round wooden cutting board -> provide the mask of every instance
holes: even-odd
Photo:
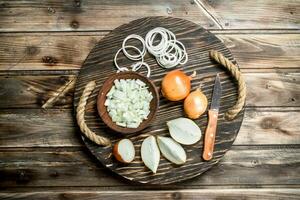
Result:
[[[211,33],[194,23],[186,20],[168,17],[149,17],[136,20],[115,29],[103,38],[92,50],[83,64],[76,83],[74,99],[74,107],[76,108],[85,85],[90,81],[94,80],[97,82],[97,86],[87,102],[85,120],[89,128],[98,134],[110,138],[113,144],[120,139],[125,137],[131,139],[135,146],[136,152],[136,156],[133,162],[129,164],[121,164],[112,157],[112,147],[101,147],[95,144],[85,137],[82,137],[84,142],[93,155],[105,166],[114,172],[127,179],[141,183],[156,184],[166,184],[183,181],[199,175],[215,165],[224,155],[227,150],[229,150],[236,137],[241,125],[243,119],[244,109],[233,121],[228,121],[224,118],[224,114],[230,107],[234,105],[237,99],[237,85],[233,78],[228,74],[224,68],[209,58],[209,50],[217,50],[235,63],[231,53],[219,39]],[[113,59],[117,51],[120,47],[125,37],[131,34],[137,34],[144,37],[148,31],[156,27],[164,27],[170,30],[176,34],[178,40],[184,44],[187,50],[189,58],[188,62],[183,66],[177,66],[177,69],[183,70],[186,74],[190,74],[195,70],[198,75],[193,79],[192,84],[193,89],[197,88],[201,82],[203,91],[207,97],[210,105],[213,85],[216,74],[220,73],[222,88],[222,94],[216,138],[214,157],[211,161],[204,161],[201,156],[202,155],[204,134],[207,123],[207,115],[205,114],[195,121],[201,129],[203,134],[201,140],[194,145],[187,146],[183,146],[187,153],[187,162],[181,166],[177,166],[171,163],[161,156],[159,167],[157,173],[153,174],[150,170],[145,167],[141,159],[140,152],[141,143],[148,135],[154,135],[169,136],[166,122],[184,116],[183,107],[183,102],[169,102],[160,95],[160,105],[154,121],[145,129],[139,133],[125,136],[111,130],[103,123],[98,115],[96,103],[98,93],[104,81],[110,76],[116,73],[116,69],[113,63]],[[151,79],[158,88],[162,79],[169,70],[164,69],[158,66],[154,58],[147,54],[145,60],[151,67]],[[118,62],[120,66],[129,66],[133,63],[120,54]],[[142,45],[138,43],[131,42],[135,45]],[[141,69],[141,73],[146,73]]]

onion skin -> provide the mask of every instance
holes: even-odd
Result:
[[[163,96],[167,99],[171,101],[178,101],[182,100],[186,98],[190,92],[191,88],[191,82],[192,76],[188,76],[183,72],[179,70],[174,70],[166,74],[162,81],[162,89],[161,89]]]
[[[126,163],[122,158],[119,153],[118,151],[118,147],[119,143],[118,141],[114,146],[113,150],[113,154],[114,156],[119,162]]]
[[[184,101],[184,110],[188,118],[192,119],[196,119],[200,117],[206,110],[208,103],[206,96],[202,93],[200,89],[199,88],[194,91],[190,93]]]
[[[130,161],[131,162],[126,162],[126,161],[122,159],[122,157],[119,152],[119,145],[122,140],[119,141],[114,145],[113,150],[113,154],[116,159],[120,162],[123,163],[127,163],[125,164],[132,162]]]

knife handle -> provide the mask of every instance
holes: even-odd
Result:
[[[218,111],[216,110],[209,110],[208,113],[208,125],[205,132],[204,150],[203,153],[203,159],[207,161],[212,159],[213,155],[213,154],[215,139],[217,125],[218,115]]]

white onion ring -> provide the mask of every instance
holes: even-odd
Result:
[[[125,46],[124,50],[123,48],[120,48],[115,55],[114,59],[114,63],[118,70],[118,72],[124,71],[128,71],[130,70],[126,67],[120,67],[117,62],[117,58],[120,52],[123,51],[123,53],[125,48],[133,48],[135,50],[140,54],[138,55],[142,55],[142,52],[138,48],[134,46],[128,45],[129,46]],[[141,56],[141,62],[145,61],[144,60],[144,56]],[[125,56],[128,58],[126,55]]]
[[[123,40],[122,47],[122,49],[124,54],[128,59],[135,60],[140,60],[146,53],[145,43],[144,39],[140,36],[135,34],[132,34],[128,36]],[[139,53],[141,54],[137,55],[133,55],[128,53],[126,49],[126,48],[130,46],[126,46],[126,42],[131,39],[135,39],[140,41],[143,47],[142,46],[142,50],[138,49],[140,50]]]
[[[148,64],[144,61],[144,57],[146,53],[146,50],[155,57],[157,62],[161,67],[166,68],[172,68],[180,64],[185,64],[188,60],[188,56],[185,47],[181,42],[177,40],[175,34],[167,29],[162,27],[156,27],[148,32],[146,35],[145,40],[140,36],[135,34],[128,35],[123,41],[122,46],[117,52],[114,58],[114,63],[117,68],[117,72],[126,71],[130,70],[126,67],[120,67],[117,62],[118,54],[122,51],[127,58],[131,60],[139,61],[130,66],[132,71],[138,71],[144,65],[147,69],[147,77],[150,77],[151,70]],[[126,45],[126,42],[131,39],[135,39],[140,41],[142,45],[142,50],[134,46]],[[128,47],[134,49],[139,54],[133,55],[127,52]],[[154,45],[156,36],[160,36],[160,41]]]
[[[128,68],[124,67],[121,67],[118,71],[117,69],[117,73],[127,71],[129,71]]]
[[[151,70],[149,65],[145,62],[138,62],[132,65],[132,71],[137,71],[143,66],[145,66],[147,69],[147,75],[145,75],[149,78],[151,74]]]
[[[145,44],[148,51],[150,53],[156,58],[158,64],[163,67],[166,68],[170,68],[174,67],[179,64],[185,64],[188,60],[188,58],[186,50],[184,46],[181,42],[177,40],[175,34],[170,31],[169,30],[162,27],[158,27],[149,31],[146,35],[145,40]],[[155,45],[154,42],[155,38],[159,35],[161,38],[159,42],[159,43]]]
[[[157,28],[150,30],[146,35],[145,39],[145,43],[146,47],[149,52],[150,53],[155,56],[158,56],[164,52],[167,47],[166,43],[168,40],[168,35],[164,32],[160,32],[162,31],[157,30]],[[156,45],[154,45],[154,40],[157,35],[160,35],[161,37],[161,38],[160,42]]]

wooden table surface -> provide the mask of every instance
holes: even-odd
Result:
[[[300,199],[300,0],[283,0],[279,1],[267,0],[147,0],[76,0],[72,1],[50,0],[35,1],[23,0],[0,0],[0,198],[17,199],[137,199]],[[245,117],[240,131],[232,148],[224,157],[218,165],[199,177],[177,184],[162,186],[139,185],[126,181],[110,172],[99,164],[88,151],[81,140],[73,113],[72,104],[75,80],[81,65],[91,49],[103,36],[116,27],[132,20],[147,16],[172,16],[190,20],[208,29],[224,42],[232,52],[245,76],[248,88]]]

